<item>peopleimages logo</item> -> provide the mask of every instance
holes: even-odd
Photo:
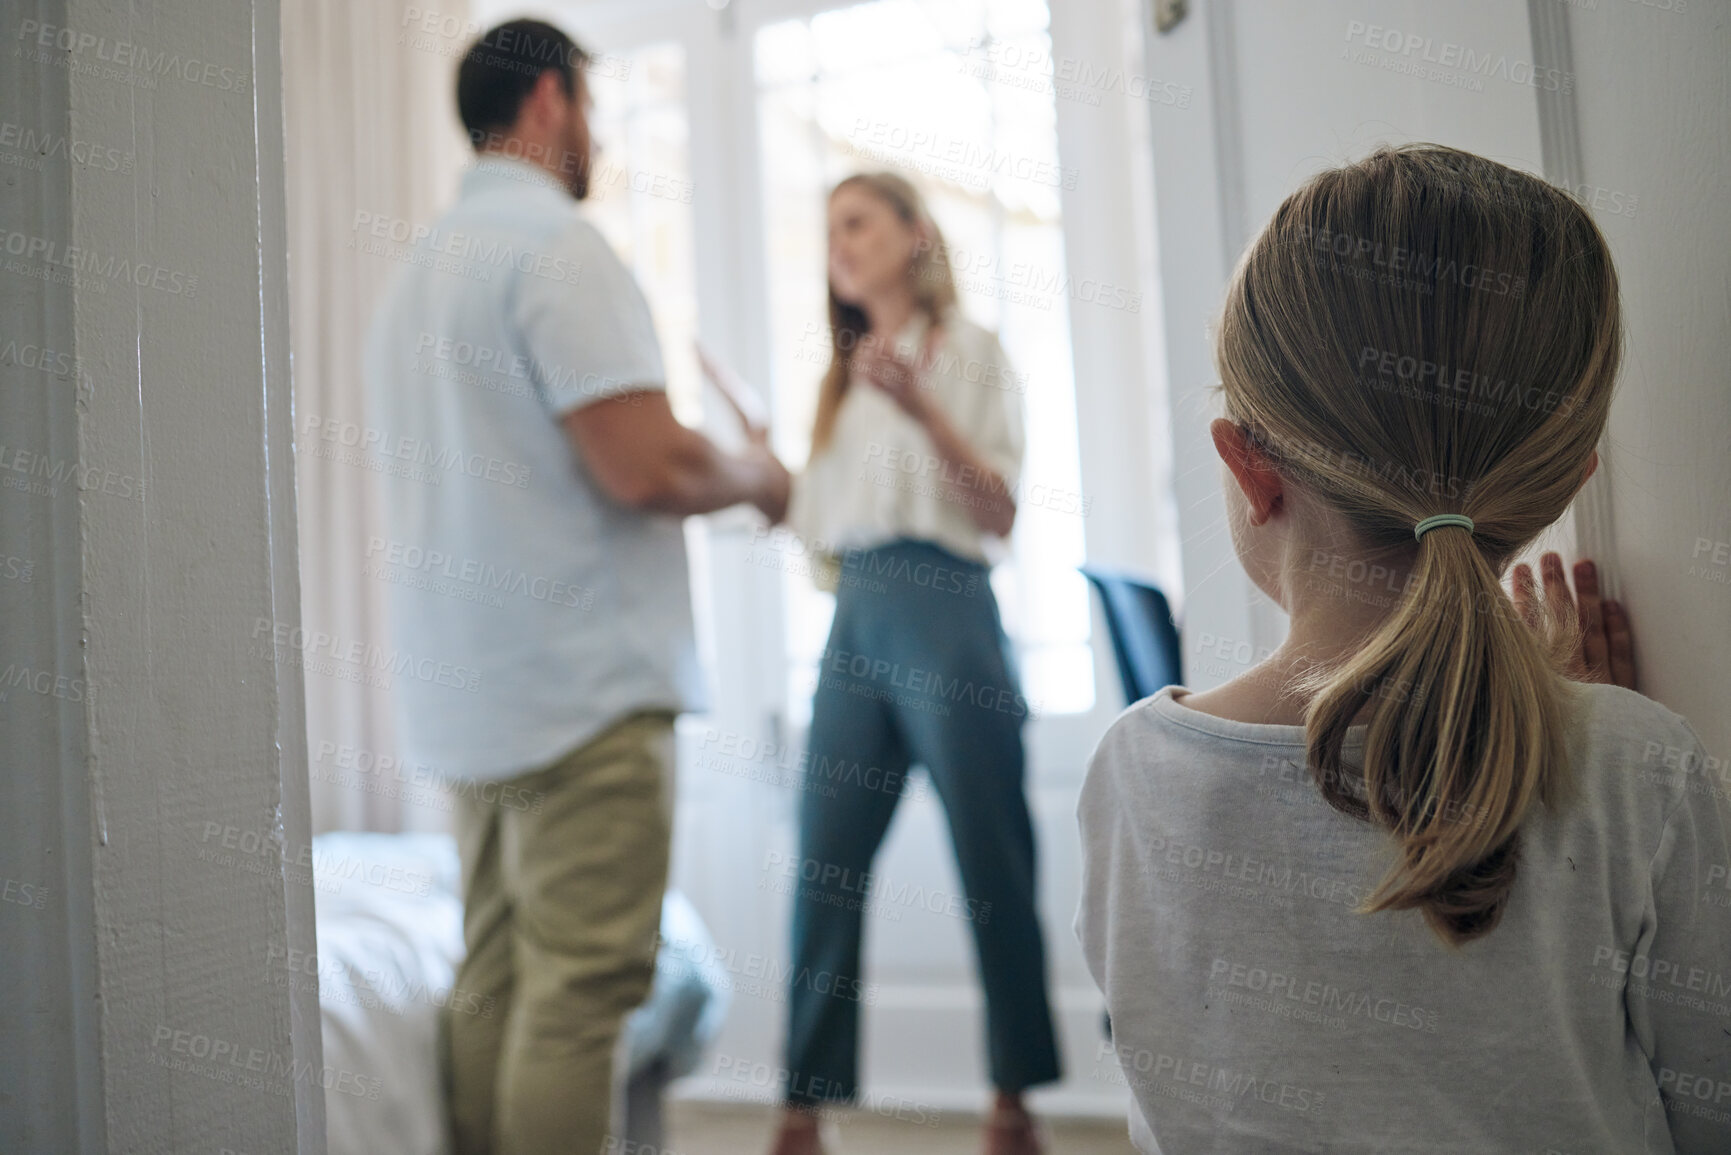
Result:
[[[575,395],[625,399],[633,406],[640,406],[642,393],[630,380],[569,368],[499,347],[455,339],[423,330],[415,340],[416,370],[488,390],[528,396],[528,382],[535,382],[556,395]],[[472,373],[441,371],[432,367],[434,360]],[[501,386],[500,378],[508,378],[525,383],[520,389]]]
[[[82,383],[90,378],[76,355],[67,351],[59,351],[29,342],[20,343],[15,337],[0,345],[0,366],[11,365],[33,370],[61,380],[76,380]]]
[[[1063,269],[1035,262],[1017,261],[1005,263],[995,250],[981,248],[971,249],[958,245],[949,249],[951,267],[957,283],[979,291],[978,286],[995,285],[1014,293],[1002,299],[1029,304],[1066,297],[1081,304],[1093,305],[1121,312],[1140,313],[1142,292],[1087,276],[1076,278]],[[916,243],[916,252],[932,243],[922,239]]]
[[[6,702],[12,689],[22,689],[40,696],[81,703],[85,695],[85,679],[58,674],[52,670],[10,663],[0,673],[0,702]]]
[[[1593,968],[1605,967],[1617,974],[1648,982],[1656,986],[1660,984],[1717,999],[1731,998],[1731,971],[1716,971],[1703,966],[1671,959],[1661,959],[1611,946],[1600,946],[1595,948],[1591,964]]]
[[[344,642],[335,635],[321,631],[313,631],[260,617],[256,618],[252,636],[255,641],[268,636],[279,656],[285,653],[307,659],[319,657],[361,668],[409,677],[435,685],[475,692],[481,684],[482,674],[479,670],[359,641]]]
[[[260,1048],[165,1025],[157,1025],[152,1041],[152,1061],[164,1067],[283,1096],[290,1095],[292,1083],[315,1084],[326,1090],[375,1101],[381,1097],[382,1080],[342,1068],[326,1066],[314,1067],[309,1062]]]
[[[0,443],[0,487],[20,489],[43,496],[55,497],[61,485],[72,481],[81,492],[97,492],[130,500],[144,500],[145,482],[141,479],[97,466],[64,459],[54,459],[45,454]]]
[[[248,73],[165,50],[155,52],[144,46],[126,41],[118,41],[91,33],[25,19],[20,22],[17,39],[39,59],[49,51],[61,52],[75,58],[89,58],[111,67],[115,74],[107,78],[122,80],[141,74],[147,78],[169,77],[243,95],[248,89]],[[58,58],[49,58],[55,63],[62,63]]]
[[[922,884],[891,880],[880,874],[855,870],[809,857],[790,856],[778,851],[768,851],[761,869],[765,872],[810,885],[799,887],[799,897],[836,904],[834,892],[850,892],[864,899],[869,896],[872,904],[881,909],[892,906],[917,908],[985,924],[989,922],[993,904],[938,888],[929,889]]]
[[[860,116],[849,133],[849,139],[858,148],[869,151],[875,158],[892,164],[898,156],[950,167],[957,173],[973,174],[984,180],[996,177],[1014,179],[1056,188],[1075,189],[1079,175],[1078,169],[1065,167],[1052,160],[1013,152],[967,139],[950,137],[926,128],[908,128]]]
[[[2,230],[0,234],[0,252],[26,262],[41,261],[44,269],[64,268],[76,273],[87,274],[101,281],[112,281],[165,292],[175,296],[196,297],[198,288],[198,278],[145,261],[134,261],[126,257],[102,256],[88,249],[63,244],[57,240],[13,230]],[[8,271],[30,271],[21,266],[15,270],[9,261]]]
[[[448,799],[470,799],[484,805],[535,813],[541,813],[545,798],[544,792],[530,790],[508,782],[484,781],[457,775],[425,763],[409,761],[387,753],[378,753],[366,748],[325,740],[317,745],[314,763],[373,777],[435,790]]]
[[[1348,264],[1335,263],[1332,267],[1347,273],[1355,264],[1364,272],[1374,272],[1378,283],[1393,284],[1430,294],[1439,283],[1451,283],[1466,289],[1516,297],[1524,296],[1526,279],[1512,274],[1417,251],[1398,245],[1385,245],[1378,239],[1301,224],[1292,227],[1286,235],[1318,253],[1347,259]]]
[[[1242,1004],[1285,1014],[1287,1004],[1316,1008],[1322,1013],[1333,1012],[1338,1018],[1358,1017],[1424,1033],[1437,1033],[1438,1012],[1365,991],[1344,989],[1324,980],[1304,977],[1234,960],[1215,958],[1211,963],[1208,978],[1209,989],[1229,992],[1234,988],[1266,996],[1267,1006],[1256,1003]]]
[[[968,44],[959,63],[960,71],[975,77],[1042,92],[1096,106],[1100,104],[1102,92],[1186,110],[1194,96],[1191,86],[1127,72],[1117,64],[1104,64],[1068,54],[1053,55],[1048,50],[980,36]],[[1019,72],[1040,83],[1025,83],[1016,76]]]
[[[826,649],[820,657],[819,678],[838,689],[879,700],[888,700],[947,716],[951,704],[959,704],[1027,718],[1035,712],[1027,699],[1010,687],[979,683],[960,677],[946,678],[942,671],[898,663],[838,648]]]
[[[498,268],[509,268],[558,283],[575,284],[581,280],[582,264],[556,254],[518,247],[510,243],[462,232],[449,231],[403,218],[357,210],[354,216],[349,247],[355,247],[356,238],[405,246],[427,255],[436,255]]]
[[[33,162],[23,167],[38,168],[41,160],[69,160],[74,164],[108,172],[130,173],[134,166],[134,154],[48,131],[42,131],[9,121],[0,121],[0,148],[11,150]]]
[[[1438,41],[1433,37],[1353,20],[1347,23],[1345,38],[1349,45],[1357,43],[1370,50],[1387,54],[1388,60],[1364,59],[1362,63],[1405,66],[1395,71],[1412,71],[1428,79],[1449,80],[1453,72],[1475,78],[1497,78],[1514,84],[1567,94],[1573,91],[1574,75],[1552,68],[1543,68],[1500,52],[1483,51],[1450,41]],[[1431,66],[1433,73],[1427,74],[1418,66]]]
[[[373,535],[369,537],[364,556],[371,560],[362,573],[407,586],[495,606],[503,606],[496,594],[507,593],[558,606],[587,610],[594,606],[595,590],[572,583],[507,567],[501,568],[488,561],[458,556]]]
[[[471,477],[518,488],[527,488],[532,466],[504,460],[477,453],[464,453],[454,447],[437,445],[414,437],[394,435],[380,429],[334,418],[326,419],[310,413],[303,424],[303,431],[307,438],[315,437],[333,446],[447,472],[456,471]],[[415,480],[436,479],[443,475],[420,470]]]

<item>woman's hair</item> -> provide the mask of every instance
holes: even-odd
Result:
[[[1378,150],[1361,161],[1321,173],[1287,199],[1241,261],[1227,293],[1215,351],[1229,418],[1245,428],[1301,502],[1313,497],[1343,516],[1353,557],[1398,557],[1411,571],[1390,613],[1339,662],[1298,675],[1292,688],[1312,696],[1304,717],[1311,775],[1332,807],[1390,829],[1398,846],[1395,864],[1360,910],[1418,909],[1442,940],[1456,946],[1492,930],[1505,908],[1515,877],[1521,825],[1536,803],[1560,803],[1571,784],[1565,736],[1571,706],[1563,669],[1571,624],[1551,619],[1536,630],[1517,616],[1499,578],[1515,555],[1566,510],[1604,428],[1621,351],[1618,284],[1604,238],[1580,204],[1541,179],[1453,148],[1416,144]],[[1343,740],[1368,701],[1362,773],[1343,766]],[[1474,528],[1443,526],[1413,540],[1416,522],[1439,513],[1465,514]]]
[[[957,295],[947,246],[919,191],[907,179],[887,171],[850,175],[831,189],[830,197],[848,186],[864,189],[885,202],[905,224],[922,231],[907,271],[917,308],[934,324],[939,323],[957,304]],[[852,357],[870,327],[863,309],[840,300],[831,281],[828,288],[828,308],[833,354],[821,383],[811,440],[813,455],[828,444],[851,374]]]

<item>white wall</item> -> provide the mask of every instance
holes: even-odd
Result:
[[[1155,174],[1172,387],[1175,483],[1184,553],[1186,682],[1197,689],[1220,684],[1267,656],[1285,635],[1285,615],[1248,583],[1236,561],[1224,519],[1219,466],[1205,428],[1217,412],[1211,334],[1231,267],[1280,202],[1315,171],[1362,155],[1376,144],[1427,140],[1467,149],[1532,172],[1543,171],[1537,88],[1504,77],[1526,77],[1536,63],[1527,9],[1506,0],[1465,0],[1445,5],[1409,0],[1318,0],[1298,6],[1271,0],[1203,0],[1178,27],[1150,44],[1151,71],[1196,89],[1196,115],[1154,118]],[[1388,53],[1367,55],[1366,30],[1372,26],[1416,37],[1467,48],[1480,58],[1507,59],[1501,75],[1469,76],[1456,68],[1443,78],[1417,75],[1381,64]]]
[[[79,647],[79,522],[77,497],[64,484],[53,498],[20,489],[37,454],[54,463],[78,459],[78,396],[89,387],[77,365],[56,355],[72,349],[72,288],[6,272],[0,275],[0,536],[0,884],[0,955],[14,996],[0,1002],[0,1150],[100,1150],[103,1105],[98,1090],[98,1022],[91,1011],[95,976],[88,796],[76,771],[84,759],[84,688]],[[14,163],[0,169],[0,247],[12,246],[14,234],[63,240],[67,236],[72,170],[67,163],[33,169]],[[70,120],[67,75],[60,70],[24,66],[8,52],[0,53],[0,101],[5,121],[29,125],[40,136],[67,140]],[[65,5],[39,0],[17,11],[17,17],[54,21]],[[13,469],[21,449],[28,453],[23,476]],[[31,159],[10,148],[6,160]],[[20,670],[31,680],[14,688]],[[8,40],[17,27],[8,13]]]
[[[1155,119],[1156,178],[1172,365],[1176,483],[1185,547],[1187,681],[1197,686],[1217,685],[1265,655],[1284,635],[1280,612],[1249,588],[1232,557],[1219,499],[1219,470],[1206,436],[1214,374],[1205,327],[1214,319],[1231,264],[1282,198],[1309,174],[1386,141],[1429,140],[1467,148],[1574,188],[1609,238],[1622,279],[1629,350],[1599,474],[1574,512],[1540,543],[1569,551],[1577,538],[1594,551],[1610,586],[1631,607],[1644,691],[1692,719],[1716,758],[1731,752],[1731,601],[1731,480],[1727,246],[1731,211],[1721,190],[1726,169],[1731,47],[1723,6],[1675,0],[1533,0],[1527,5],[1485,0],[1448,4],[1333,0],[1297,6],[1266,0],[1201,3],[1175,31],[1152,42],[1153,69],[1198,87],[1200,116]],[[1455,43],[1526,68],[1560,68],[1564,84],[1523,85],[1489,75],[1474,86],[1400,73],[1366,61],[1361,25]]]
[[[12,995],[0,1016],[0,1147],[10,1151],[323,1152],[323,1110],[316,996],[273,981],[288,948],[312,949],[311,891],[281,865],[307,845],[308,820],[299,671],[271,648],[271,624],[296,625],[295,539],[288,395],[277,13],[274,1],[186,3],[167,13],[145,4],[40,0],[6,10],[0,80],[9,120],[51,144],[4,167],[6,262],[0,281],[8,340],[65,353],[44,371],[0,356],[8,482],[0,492],[0,553],[32,563],[31,581],[1,580],[0,670],[32,672],[0,687],[0,813],[7,815],[0,874],[46,888],[42,909],[12,901],[0,908],[0,946]]]
[[[1731,757],[1731,322],[1731,206],[1724,189],[1731,162],[1731,26],[1723,2],[1600,0],[1594,9],[1569,9],[1584,187],[1579,189],[1611,243],[1622,286],[1627,338],[1626,358],[1604,457],[1617,571],[1636,633],[1641,689],[1691,720],[1713,758]]]

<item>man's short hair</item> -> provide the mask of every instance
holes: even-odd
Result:
[[[576,97],[577,71],[589,61],[589,54],[571,37],[550,23],[522,18],[501,24],[485,33],[465,54],[457,74],[457,101],[459,114],[472,142],[478,149],[488,136],[511,128],[516,122],[524,102],[543,72],[556,69],[567,96]]]

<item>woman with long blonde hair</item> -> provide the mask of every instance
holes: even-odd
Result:
[[[1519,566],[1512,600],[1500,584],[1513,559],[1562,514],[1596,467],[1622,348],[1618,285],[1606,242],[1582,206],[1543,180],[1453,148],[1411,144],[1318,174],[1286,200],[1240,262],[1227,294],[1216,350],[1226,414],[1213,423],[1235,548],[1252,581],[1291,616],[1288,639],[1254,670],[1205,693],[1171,686],[1121,715],[1095,752],[1080,804],[1085,876],[1077,929],[1110,1011],[1116,1066],[1133,1095],[1132,1136],[1141,1151],[1538,1152],[1731,1152],[1731,917],[1724,771],[1683,719],[1636,693],[1628,618],[1600,596],[1591,563],[1576,566],[1577,606],[1555,553],[1542,559],[1545,595]]]
[[[913,185],[892,173],[851,176],[832,189],[828,203],[831,360],[820,387],[810,461],[796,484],[789,520],[811,549],[828,557],[837,599],[833,626],[820,666],[807,759],[812,788],[802,792],[788,1011],[786,1109],[774,1149],[778,1155],[820,1152],[817,1108],[856,1097],[862,916],[872,899],[871,870],[912,764],[924,765],[948,815],[966,899],[946,906],[970,924],[985,990],[989,1069],[998,1094],[986,1127],[987,1155],[1032,1155],[1041,1148],[1021,1093],[1060,1074],[1035,899],[1035,844],[1024,789],[1022,726],[1027,713],[988,577],[1014,522],[1024,437],[1018,381],[996,338],[961,314],[943,237]]]

